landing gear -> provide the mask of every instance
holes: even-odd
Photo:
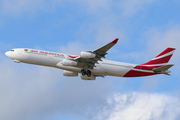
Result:
[[[88,75],[86,76],[91,77],[91,71],[89,70],[85,71],[87,70],[83,69],[82,68],[81,73],[83,76]]]
[[[91,71],[89,70],[87,70],[87,76],[90,77],[91,75]]]
[[[82,68],[81,73],[83,76],[87,74],[84,68],[83,70]]]

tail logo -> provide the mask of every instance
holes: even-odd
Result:
[[[167,73],[169,73],[168,69],[174,65],[172,64],[167,65],[169,64],[167,64],[172,56],[175,50],[175,48],[168,48],[165,50],[153,59],[146,63],[139,65],[138,65],[131,70],[123,76],[126,77],[136,77],[145,76],[159,74],[166,74],[170,75]],[[164,71],[156,72],[160,70],[162,70]]]

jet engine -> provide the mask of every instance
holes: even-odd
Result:
[[[63,73],[64,76],[75,77],[79,75],[77,74],[79,73],[75,72],[64,70]]]
[[[84,51],[83,51],[80,53],[80,57],[83,58],[95,58],[96,56],[96,54]]]
[[[65,59],[62,61],[62,65],[67,66],[77,66],[77,62],[72,60]]]

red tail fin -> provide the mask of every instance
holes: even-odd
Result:
[[[143,65],[155,65],[156,67],[156,64],[163,64],[168,63],[173,54],[175,50],[175,48],[168,48],[165,50],[153,59],[146,63],[142,64]]]

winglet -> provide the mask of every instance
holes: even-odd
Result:
[[[116,39],[111,42],[111,43],[116,44],[119,39],[117,37]]]

